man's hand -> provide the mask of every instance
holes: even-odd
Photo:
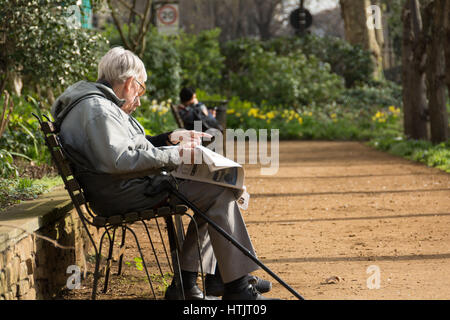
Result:
[[[188,146],[193,144],[194,145],[190,148],[195,148],[195,146],[200,145],[201,145],[201,140],[203,137],[211,139],[212,135],[205,133],[192,130],[186,130],[180,129],[182,130],[177,130],[171,133],[169,137],[170,142],[174,145],[180,143],[180,146],[185,146],[189,148]]]

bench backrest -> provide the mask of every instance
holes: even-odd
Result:
[[[175,120],[179,128],[184,128],[184,124],[179,112],[179,107],[178,105],[170,104],[170,107]]]
[[[81,218],[91,224],[95,216],[92,212],[89,207],[83,190],[74,175],[72,167],[69,158],[65,152],[60,140],[56,127],[53,122],[49,121],[44,122],[36,116],[39,120],[44,137],[45,142],[50,152],[59,174],[63,181],[66,189],[80,217]],[[85,213],[87,213],[90,217],[89,219]]]

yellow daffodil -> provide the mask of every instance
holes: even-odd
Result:
[[[267,112],[266,116],[269,120],[273,119],[275,117],[275,113],[272,111],[268,113]]]
[[[258,117],[258,112],[259,110],[255,108],[251,108],[248,112],[248,116],[254,117]]]

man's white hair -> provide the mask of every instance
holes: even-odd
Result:
[[[132,52],[121,47],[114,47],[105,54],[100,61],[98,67],[98,80],[102,79],[108,81],[111,85],[123,83],[130,77],[134,77],[139,80],[147,81],[147,76],[144,64],[140,58]]]

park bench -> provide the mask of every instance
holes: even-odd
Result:
[[[226,127],[226,115],[228,100],[205,100],[207,101],[202,101],[207,107],[209,109],[216,109],[216,118],[220,125],[225,129]],[[184,128],[184,124],[179,112],[179,105],[171,104],[170,107],[175,120],[179,128]]]
[[[64,149],[60,141],[57,129],[54,123],[50,120],[46,121],[33,114],[38,119],[45,142],[51,153],[52,158],[60,176],[71,199],[95,252],[95,267],[92,293],[91,298],[95,300],[97,291],[102,247],[105,235],[108,239],[109,245],[105,269],[105,277],[103,293],[107,292],[112,259],[113,248],[117,229],[122,229],[122,235],[117,275],[121,275],[126,236],[129,231],[134,237],[151,290],[156,300],[156,296],[138,237],[131,226],[135,223],[142,223],[148,237],[161,277],[165,277],[146,222],[154,220],[156,224],[167,261],[171,272],[177,275],[177,286],[184,297],[179,259],[179,252],[181,248],[183,236],[178,235],[185,230],[176,229],[173,218],[181,222],[181,216],[187,216],[195,222],[192,216],[187,213],[188,207],[184,205],[175,205],[171,203],[170,195],[163,203],[151,209],[139,212],[130,212],[123,215],[117,215],[109,217],[98,216],[90,206],[83,189],[74,174],[72,158]],[[169,257],[159,224],[158,218],[164,219],[166,226],[171,258]],[[98,244],[94,239],[89,227],[103,231]],[[199,241],[197,241],[199,257],[201,260]],[[203,272],[201,269],[202,280],[204,284]],[[182,225],[178,221],[178,226],[182,227]]]
[[[125,235],[127,231],[131,232],[136,242],[142,261],[143,266],[154,297],[156,298],[151,279],[147,269],[143,254],[136,234],[130,226],[136,222],[142,222],[152,247],[162,278],[163,274],[145,221],[163,218],[166,224],[172,263],[171,269],[177,279],[176,286],[184,299],[184,295],[179,258],[179,253],[182,246],[184,230],[181,218],[181,214],[190,218],[198,231],[195,218],[188,214],[186,210],[191,209],[195,215],[203,219],[223,237],[277,281],[297,298],[303,300],[304,298],[265,265],[246,248],[213,221],[199,208],[182,194],[170,183],[164,183],[164,189],[168,192],[169,196],[166,203],[157,207],[141,212],[131,212],[120,216],[102,217],[98,215],[91,209],[81,186],[73,173],[70,155],[64,149],[59,139],[58,132],[55,125],[47,117],[48,121],[44,121],[36,115],[32,114],[38,119],[44,136],[45,142],[50,151],[56,167],[64,182],[66,188],[94,249],[96,262],[94,274],[94,283],[91,298],[95,299],[96,295],[102,244],[106,234],[109,241],[109,251],[106,264],[105,275],[104,294],[107,290],[116,230],[121,227],[122,233],[121,249],[125,248]],[[89,226],[104,230],[99,242],[98,248],[89,230]],[[206,298],[205,283],[200,251],[200,243],[197,232],[197,246],[199,257],[204,294]],[[186,205],[172,205],[170,200],[172,196]],[[118,276],[121,272],[123,257],[122,249],[119,261]],[[174,223],[173,217],[177,218],[177,228]],[[165,249],[167,259],[170,266],[170,260]],[[161,232],[159,232],[163,243]]]

